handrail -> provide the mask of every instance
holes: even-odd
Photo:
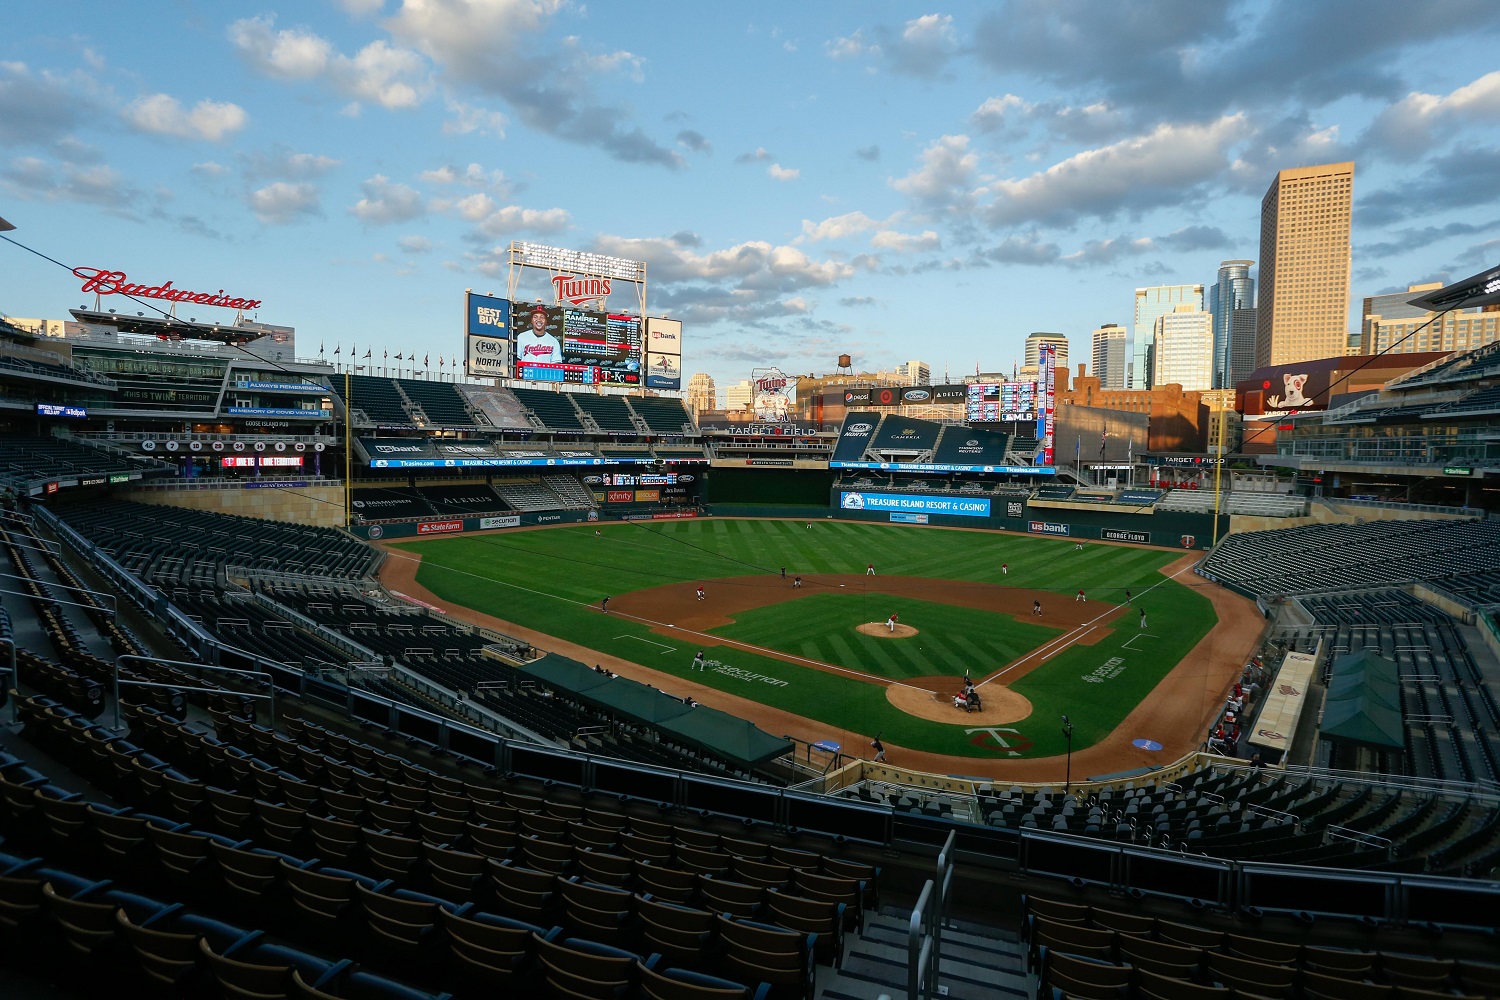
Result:
[[[941,955],[941,933],[946,917],[946,906],[951,888],[954,865],[953,860],[956,831],[950,831],[938,856],[935,877],[925,883],[909,919],[908,934],[908,1000],[927,1000],[947,993],[939,984]]]

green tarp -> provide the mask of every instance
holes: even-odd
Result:
[[[1325,738],[1381,749],[1404,750],[1404,724],[1401,708],[1400,687],[1396,663],[1367,648],[1334,660],[1319,733]]]
[[[585,700],[622,716],[653,724],[674,718],[692,710],[683,702],[647,685],[622,677],[616,677],[582,695]]]
[[[597,672],[577,661],[555,654],[549,654],[539,659],[516,667],[518,671],[556,690],[579,694],[608,683],[610,679],[609,675]]]
[[[722,759],[747,767],[760,764],[790,752],[793,746],[787,739],[771,736],[747,721],[719,711],[701,706],[690,708],[682,702],[646,685],[624,678],[610,678],[575,660],[556,654],[549,655],[514,669],[558,692],[573,695],[632,721],[653,726]]]
[[[658,725],[662,732],[672,734],[728,760],[747,765],[760,764],[788,753],[793,747],[787,739],[769,735],[747,721],[720,711],[699,705],[688,713]]]

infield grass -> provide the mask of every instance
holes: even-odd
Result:
[[[598,599],[667,584],[773,573],[861,573],[873,561],[878,573],[974,581],[1054,591],[1069,598],[1082,587],[1094,602],[1120,603],[1128,587],[1151,624],[1143,635],[1129,616],[1095,646],[1068,646],[1012,686],[1033,704],[1033,715],[1001,735],[1005,748],[984,734],[968,733],[958,712],[953,723],[930,722],[897,710],[885,699],[885,687],[748,650],[722,648],[717,652],[728,665],[787,681],[786,687],[748,683],[729,675],[695,672],[690,679],[803,716],[918,750],[974,757],[1049,756],[1064,752],[1060,715],[1073,720],[1075,750],[1090,745],[1110,733],[1217,621],[1210,603],[1190,586],[1164,578],[1157,570],[1180,556],[1173,551],[1095,544],[1076,552],[1072,541],[990,532],[951,531],[842,521],[798,521],[701,519],[692,521],[610,523],[595,537],[593,524],[541,530],[433,539],[393,546],[421,553],[420,583],[445,600],[685,679],[696,645],[691,636],[664,637],[648,625],[597,612]],[[952,673],[957,679],[976,654],[992,668],[1045,641],[1053,630],[992,613],[937,604],[921,613],[941,616],[953,647],[928,661],[887,653],[890,660],[833,645],[833,634],[859,639],[852,626],[887,614],[844,603],[843,595],[814,595],[741,614],[722,634],[747,629],[763,638],[742,640],[826,662],[893,677]],[[819,655],[788,649],[789,642],[817,649]],[[838,609],[848,606],[854,620],[840,620]],[[892,640],[868,639],[886,650]],[[767,634],[779,630],[783,636],[773,644]]]

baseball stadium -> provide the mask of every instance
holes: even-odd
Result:
[[[1048,354],[1036,381],[895,387],[758,372],[744,420],[690,410],[683,391],[681,322],[468,294],[462,377],[299,357],[293,328],[103,309],[114,271],[82,277],[95,305],[72,309],[63,338],[0,321],[0,530],[6,553],[0,639],[7,679],[0,737],[0,977],[8,996],[97,996],[103,976],[130,995],[215,997],[1088,998],[1351,1000],[1496,995],[1500,988],[1500,530],[1492,486],[1500,461],[1500,346],[1440,354],[1350,400],[1278,419],[1274,455],[1165,448],[1146,417],[1065,398]],[[514,267],[566,266],[584,295],[630,281],[632,262],[516,243]],[[1422,436],[1436,421],[1456,429],[1407,453],[1361,454],[1373,425],[1397,442]]]

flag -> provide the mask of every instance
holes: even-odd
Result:
[[[443,357],[440,354],[439,365],[441,369],[444,366],[445,362]]]
[[[321,357],[325,353],[325,348],[324,342],[320,342],[320,348],[319,353]]]
[[[430,364],[430,354],[426,354],[424,357],[424,367],[429,366]]]
[[[1081,464],[1081,433],[1076,437],[1075,452],[1075,468]]]
[[[1105,457],[1106,444],[1107,434],[1107,430],[1101,430],[1100,449],[1100,460],[1103,461]]]
[[[399,361],[404,359],[402,354],[398,352],[398,354],[394,357]]]
[[[340,346],[336,344],[334,355],[337,356],[340,354]]]
[[[372,357],[372,350],[368,350],[364,356],[365,359],[368,359]]]
[[[389,359],[389,353],[387,348],[383,352],[383,358],[387,360]]]

